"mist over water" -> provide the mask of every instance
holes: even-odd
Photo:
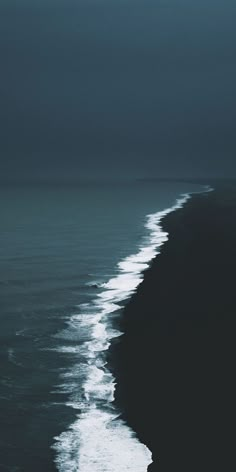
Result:
[[[235,51],[236,41],[234,0],[104,0],[1,0],[0,5],[1,80],[1,108],[0,177],[2,181],[73,181],[83,176],[103,177],[146,176],[183,177],[236,176],[234,130],[236,103],[235,85],[236,79]]]

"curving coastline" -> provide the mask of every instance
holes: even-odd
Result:
[[[127,257],[118,264],[117,274],[106,283],[96,286],[99,290],[94,298],[89,304],[80,306],[80,313],[72,316],[69,320],[67,329],[71,335],[78,330],[84,335],[81,345],[60,347],[60,352],[70,352],[78,355],[78,362],[64,375],[61,390],[70,393],[70,399],[67,404],[77,412],[77,418],[68,429],[55,438],[56,466],[60,472],[87,472],[87,470],[117,472],[125,470],[145,472],[152,461],[150,450],[122,418],[120,409],[114,406],[115,378],[107,363],[107,352],[113,340],[117,340],[122,334],[122,330],[113,328],[119,319],[121,307],[134,293],[144,277],[144,270],[148,268],[153,258],[160,253],[160,248],[168,239],[168,233],[163,229],[162,220],[167,215],[181,208],[190,198],[190,194],[181,194],[172,207],[146,216],[146,223],[147,235],[142,242],[138,252]],[[78,391],[78,378],[83,388]],[[121,456],[119,450],[124,451]]]
[[[153,462],[147,470],[151,472],[234,470],[235,462],[233,439],[235,390],[233,376],[235,360],[236,297],[234,287],[234,273],[236,262],[236,184],[217,186],[214,192],[196,195],[179,211],[166,216],[162,222],[163,229],[169,233],[169,240],[145,274],[143,281],[123,312],[119,328],[125,333],[110,348],[110,364],[117,381],[115,396],[116,403],[123,413],[123,418],[152,452]]]

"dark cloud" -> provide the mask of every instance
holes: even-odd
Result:
[[[2,1],[0,7],[1,83],[1,140],[0,144],[2,176],[8,178],[69,178],[78,175],[148,174],[169,175],[236,175],[235,151],[236,93],[236,34],[235,30],[236,8],[233,1],[147,0],[59,0],[38,1],[34,0]]]

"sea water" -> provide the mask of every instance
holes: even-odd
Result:
[[[120,413],[114,406],[115,379],[107,367],[106,353],[113,339],[121,334],[116,328],[121,309],[143,279],[143,273],[169,236],[161,228],[161,220],[166,214],[179,208],[188,200],[190,192],[200,191],[203,187],[184,183],[140,182],[89,182],[71,185],[6,186],[1,188],[0,289],[1,382],[0,387],[1,430],[0,441],[0,466],[3,471],[33,471],[88,472],[120,472],[125,470],[145,472],[151,461],[151,452],[138,439],[135,433],[120,419]]]

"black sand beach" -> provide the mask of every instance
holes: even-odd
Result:
[[[236,184],[218,185],[214,192],[196,195],[181,209],[167,216],[163,221],[163,228],[169,232],[169,240],[144,276],[144,281],[124,310],[121,323],[124,334],[111,348],[110,360],[117,379],[116,402],[122,409],[124,418],[153,453],[153,464],[149,467],[150,472],[234,471],[236,466],[235,441],[235,357],[236,311],[235,275],[236,263]]]

